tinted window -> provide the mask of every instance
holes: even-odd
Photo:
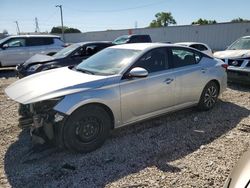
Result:
[[[53,38],[49,37],[34,37],[30,38],[27,38],[27,46],[35,46],[48,45],[53,44]]]
[[[196,49],[197,49],[201,51],[204,51],[208,50],[206,46],[200,44],[196,44],[194,45],[189,46]]]
[[[25,44],[25,39],[23,38],[13,38],[9,40],[4,44],[7,44],[9,48],[10,47],[23,47],[27,44]]]
[[[167,49],[165,48],[157,48],[159,49],[155,49],[147,53],[141,58],[140,59],[133,67],[141,67],[145,69],[150,73],[164,70],[168,68],[167,53]]]
[[[191,65],[197,64],[200,60],[201,58],[200,54],[197,53],[193,51],[187,49],[179,48],[174,48],[170,50],[171,58],[173,67],[175,68],[180,67]]]

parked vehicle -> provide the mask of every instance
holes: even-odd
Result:
[[[75,65],[79,64],[82,60],[86,59],[92,55],[103,49],[112,45],[112,43],[110,42],[83,42],[81,43],[76,43],[69,46],[61,50],[52,56],[37,54],[33,56],[24,63],[22,64],[17,65],[16,69],[18,77],[21,78],[42,71],[61,67],[66,66]]]
[[[222,51],[214,53],[214,57],[218,58],[222,60],[227,64],[229,65],[228,70],[228,80],[232,82],[236,82],[246,84],[250,84],[250,36],[245,36],[237,40],[232,44],[224,51]]]
[[[124,35],[119,37],[113,41],[113,44],[120,44],[135,43],[147,43],[152,42],[151,37],[148,35],[139,35],[134,34],[132,35]]]
[[[175,44],[183,46],[185,46],[189,47],[194,48],[201,51],[202,52],[210,56],[213,56],[213,54],[212,50],[207,44],[195,42],[178,42],[180,43],[175,43]]]
[[[61,40],[59,36],[51,35],[18,35],[16,36],[10,36],[0,40],[0,66],[6,67],[9,66],[14,66],[18,64],[23,63],[32,56],[38,53],[44,54],[53,53],[54,53],[60,50],[64,47],[64,42],[62,41]]]
[[[29,104],[29,118],[20,119],[20,127],[31,127],[31,133],[37,137],[43,129],[48,140],[56,140],[58,145],[79,152],[88,152],[100,147],[108,136],[111,129],[117,128],[169,112],[193,106],[197,106],[202,110],[208,110],[214,107],[217,100],[218,95],[223,92],[226,88],[227,79],[226,74],[226,67],[221,60],[217,60],[201,52],[191,48],[168,44],[158,43],[146,43],[142,44],[134,44],[116,45],[105,49],[92,56],[84,61],[76,67],[65,67],[46,71],[35,74],[20,80],[9,86],[5,91],[10,98],[22,104]]]
[[[224,185],[224,188],[250,188],[250,150],[247,151],[247,152],[243,154],[243,155],[240,159],[237,164],[232,171],[230,175],[227,179]]]

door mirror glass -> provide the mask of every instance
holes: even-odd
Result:
[[[140,67],[136,67],[132,69],[129,73],[129,77],[147,77],[148,75],[148,71],[145,69]]]
[[[2,47],[2,49],[5,49],[9,47],[8,44],[4,44]]]

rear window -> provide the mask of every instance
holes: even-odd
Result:
[[[190,47],[197,49],[201,51],[204,51],[209,50],[203,45],[199,44],[195,44],[190,46]]]
[[[27,38],[27,40],[26,45],[29,46],[35,46],[48,45],[53,44],[53,38],[49,37],[30,37],[32,38]]]

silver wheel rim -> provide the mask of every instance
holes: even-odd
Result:
[[[204,102],[207,107],[210,108],[216,103],[217,97],[217,91],[216,87],[212,86],[208,88],[205,94],[204,98]]]

